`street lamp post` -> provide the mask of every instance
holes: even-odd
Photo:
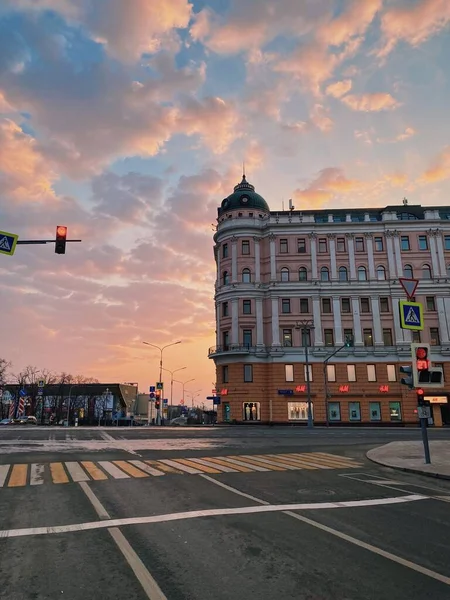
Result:
[[[183,401],[184,403],[185,391],[185,385],[190,382],[195,381],[195,378],[188,380],[184,382],[177,380],[173,380],[176,382],[182,384],[183,392]]]
[[[308,349],[310,341],[308,338],[312,329],[314,329],[314,322],[311,320],[304,320],[296,323],[296,329],[301,329],[302,340],[302,344],[304,349],[305,357],[306,383],[307,387],[307,406],[308,428],[312,429],[314,425],[313,422],[312,408],[311,395],[310,372],[309,371],[309,356]]]
[[[175,381],[173,378],[174,373],[188,368],[185,366],[180,368],[173,370],[174,371],[164,368],[163,369],[171,374],[171,381],[170,400],[170,406],[172,409],[173,401],[173,382]]]
[[[177,344],[181,344],[181,340],[168,344],[162,347],[143,341],[143,344],[148,345],[157,349],[160,351],[160,361],[159,380],[162,384],[163,357],[163,353],[164,349]],[[161,425],[161,405],[157,412],[157,425]],[[164,385],[162,391],[164,393]],[[163,397],[161,400],[163,401]]]
[[[194,406],[193,405],[194,401],[194,397],[197,397],[202,390],[200,389],[193,392],[187,392],[190,396],[191,394],[191,407],[193,410]]]

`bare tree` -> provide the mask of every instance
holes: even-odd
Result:
[[[9,375],[9,370],[11,366],[11,363],[5,359],[0,358],[0,389],[2,389],[7,382]],[[9,400],[7,404],[5,403],[3,393],[0,402],[0,414],[2,419],[8,415],[6,414],[9,409]]]

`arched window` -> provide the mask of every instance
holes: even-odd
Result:
[[[250,283],[251,281],[251,273],[250,269],[246,268],[244,268],[242,272],[242,282],[245,283]]]
[[[299,281],[307,281],[307,271],[306,267],[300,267],[299,272]]]
[[[348,272],[346,267],[342,266],[340,267],[339,268],[339,281],[348,281]]]
[[[386,270],[384,266],[383,265],[379,265],[377,268],[377,279],[381,281],[384,280],[386,280]]]
[[[413,277],[413,269],[411,265],[407,264],[405,266],[404,264],[403,273],[405,278],[409,278],[412,279]]]
[[[358,269],[358,280],[361,281],[366,281],[367,279],[367,272],[365,267],[364,266],[360,266]]]
[[[422,266],[422,278],[425,279],[431,279],[432,277],[431,269],[430,265],[426,264]]]
[[[229,285],[230,281],[229,271],[224,271],[223,274],[223,285]]]
[[[289,282],[289,269],[285,267],[281,269],[281,282]]]
[[[322,267],[320,273],[320,277],[321,281],[329,281],[329,269],[326,267]]]

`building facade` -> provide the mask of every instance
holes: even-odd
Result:
[[[450,381],[450,207],[426,207],[404,204],[385,208],[273,211],[244,176],[231,195],[222,201],[218,214],[214,251],[217,275],[215,284],[216,346],[209,349],[209,357],[215,361],[217,389],[222,401],[218,409],[218,421],[241,422],[307,423],[308,372],[314,423],[319,424],[417,424],[416,394],[400,383],[399,367],[411,363],[410,345],[413,340],[432,344],[432,365],[443,367],[445,381]],[[415,299],[424,305],[424,331],[412,332],[401,328],[398,302],[407,298],[398,279],[403,277],[419,279]],[[435,425],[450,424],[447,387],[425,394],[433,403],[433,417]]]

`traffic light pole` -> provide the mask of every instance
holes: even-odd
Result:
[[[421,418],[420,421],[421,421],[421,425],[422,439],[424,448],[425,458],[425,463],[427,464],[431,464],[431,460],[430,453],[428,436],[427,429],[427,418]]]

